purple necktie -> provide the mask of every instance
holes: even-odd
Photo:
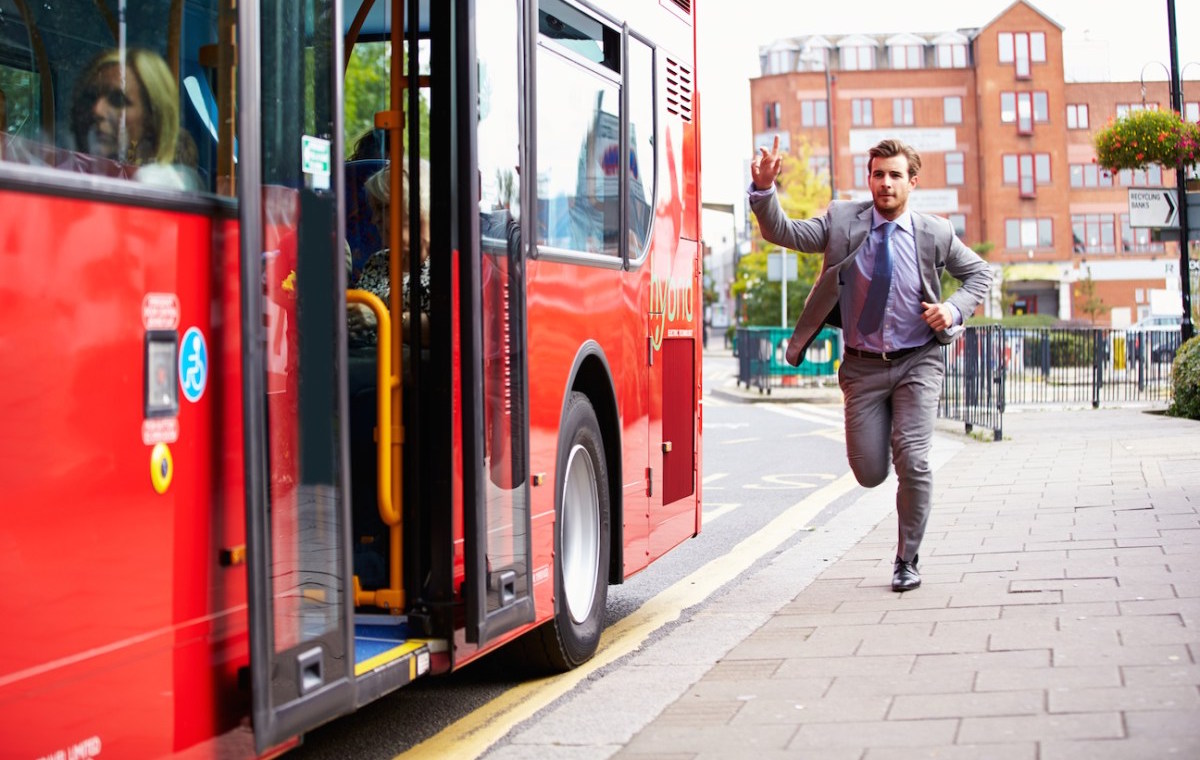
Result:
[[[882,246],[876,242],[874,265],[868,289],[858,322],[858,331],[864,335],[871,335],[879,330],[888,299],[893,269],[891,235],[897,226],[895,222],[888,221],[881,225],[883,232]]]

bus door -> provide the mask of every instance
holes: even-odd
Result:
[[[255,742],[260,752],[354,707],[349,579],[350,573],[345,438],[345,392],[339,331],[344,329],[344,253],[339,221],[341,128],[339,111],[341,26],[338,0],[299,0],[283,3],[239,3],[239,108],[240,142],[237,156],[241,222],[244,422],[251,669]]]
[[[461,292],[477,317],[463,325],[464,466],[463,470],[467,640],[481,645],[534,620],[528,452],[528,379],[521,197],[527,197],[522,171],[522,109],[528,102],[524,94],[526,20],[522,3],[461,1],[459,18],[473,19],[469,32],[473,39],[456,53],[470,96],[457,99],[470,105],[474,113],[466,122],[474,127],[459,139],[465,159],[459,161],[461,197],[463,237],[478,254],[460,261]]]

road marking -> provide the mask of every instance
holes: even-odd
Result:
[[[761,439],[758,437],[749,437],[751,438],[733,439],[725,441],[720,441],[719,443],[728,445],[729,444],[738,444],[758,441]]]
[[[708,475],[702,479],[702,484],[706,486],[718,480],[728,476],[729,473],[714,473]]]
[[[682,611],[705,600],[717,590],[749,569],[754,563],[803,530],[821,510],[857,487],[853,474],[848,473],[796,503],[724,554],[714,559],[650,599],[635,611],[603,632],[597,653],[590,661],[570,672],[522,683],[465,716],[425,741],[396,756],[396,760],[419,760],[449,757],[479,757],[519,723],[529,718],[588,679],[590,675],[640,648],[652,633],[678,618]]]
[[[763,483],[748,483],[743,488],[755,490],[788,490],[800,488],[815,488],[817,483],[810,482],[810,478],[828,482],[834,480],[835,476],[827,473],[797,473],[791,474],[762,476]]]
[[[741,503],[724,503],[706,502],[702,516],[703,522],[706,526],[720,517],[740,507]]]
[[[844,430],[841,426],[836,428],[827,428],[810,431],[786,434],[788,438],[822,437],[832,441],[845,442]]]
[[[844,423],[844,415],[840,409],[825,409],[809,405],[802,407],[795,405],[763,405],[767,411],[782,415],[813,422],[828,423]]]

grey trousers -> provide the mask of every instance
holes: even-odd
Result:
[[[839,383],[844,396],[846,445],[849,463],[858,482],[865,487],[875,487],[887,478],[890,458],[896,470],[898,482],[896,505],[899,529],[897,557],[912,562],[918,553],[931,508],[932,476],[929,459],[934,425],[945,370],[940,345],[935,342],[893,362],[846,355],[839,369]]]

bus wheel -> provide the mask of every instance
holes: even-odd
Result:
[[[555,617],[539,629],[543,664],[553,670],[566,671],[590,659],[597,649],[606,613],[608,568],[610,557],[610,496],[602,436],[593,407],[585,394],[572,392],[564,418],[557,463],[558,483],[555,535]]]

